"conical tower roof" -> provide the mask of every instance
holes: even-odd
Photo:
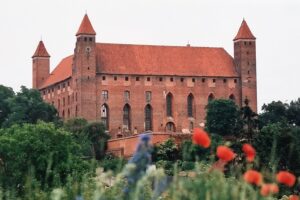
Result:
[[[243,19],[242,23],[236,36],[234,39],[234,41],[240,39],[256,39],[254,35],[252,33],[248,25],[247,26],[247,22]]]
[[[32,58],[37,57],[50,57],[49,53],[48,53],[42,40],[41,40],[38,45],[36,50],[33,56],[32,57]]]
[[[95,30],[94,30],[92,25],[87,14],[85,14],[85,15],[77,32],[76,35],[77,36],[81,34],[90,35],[96,35],[96,34]]]

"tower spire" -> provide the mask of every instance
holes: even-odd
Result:
[[[244,18],[243,19],[243,20],[238,32],[236,36],[233,40],[234,41],[238,40],[239,39],[254,39],[254,40],[256,39],[254,35],[252,33]]]
[[[95,30],[94,30],[92,25],[87,14],[85,14],[80,26],[76,34],[76,36],[83,34],[86,35],[96,35],[96,34]]]
[[[34,54],[32,57],[32,58],[37,57],[50,57],[49,53],[48,53],[42,40],[41,39]]]

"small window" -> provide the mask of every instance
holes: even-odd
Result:
[[[117,81],[117,76],[114,76],[114,80]]]
[[[250,73],[249,69],[247,73],[248,73],[249,76]]]
[[[195,78],[192,78],[192,82],[195,82]]]
[[[202,83],[206,82],[205,81],[205,78],[202,78]]]
[[[249,42],[249,45],[252,45],[252,42]]]
[[[126,76],[125,79],[125,81],[128,81],[129,79],[130,78]]]
[[[174,82],[172,81],[174,80],[172,76],[170,79],[171,82]]]
[[[237,83],[237,79],[234,79],[234,83]]]
[[[43,93],[45,96],[46,93],[44,89]]]
[[[213,79],[213,83],[217,82],[216,81],[216,79]]]
[[[107,90],[103,90],[102,93],[102,100],[106,101],[107,99],[108,101],[108,91]]]
[[[93,38],[89,38],[89,41],[92,42],[93,40]]]
[[[84,37],[84,41],[86,42],[87,41],[87,37]]]
[[[65,88],[65,83],[63,83],[63,88]]]
[[[247,42],[244,42],[244,45],[247,45]]]
[[[68,86],[70,86],[70,82],[68,80],[67,85]]]
[[[106,76],[102,76],[102,80],[105,81],[106,80]]]
[[[58,90],[60,90],[60,85],[58,85]]]
[[[87,69],[90,70],[89,66]]]
[[[139,81],[140,79],[140,77],[136,77],[136,81]]]
[[[147,81],[150,81],[150,77],[147,77]]]
[[[159,81],[162,82],[163,78],[161,77],[159,77]]]
[[[124,99],[126,102],[130,100],[130,92],[129,91],[125,91],[124,94]]]
[[[152,95],[151,91],[146,91],[145,95],[146,101],[147,103],[151,102]]]
[[[226,83],[227,81],[227,79],[223,79],[223,83]]]
[[[54,92],[54,88],[52,88],[52,92]]]
[[[184,78],[180,78],[180,81],[183,82],[184,80]]]

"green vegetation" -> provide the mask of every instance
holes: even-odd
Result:
[[[262,197],[258,187],[245,182],[242,175],[246,170],[252,168],[262,172],[266,182],[275,182],[274,174],[279,170],[286,169],[292,171],[295,175],[300,176],[300,129],[299,125],[300,109],[300,99],[289,103],[273,102],[262,107],[263,113],[257,116],[251,109],[246,101],[241,110],[232,101],[222,99],[210,101],[207,107],[207,120],[206,129],[210,133],[211,143],[210,147],[205,149],[189,140],[184,141],[179,145],[171,139],[153,147],[141,144],[138,152],[128,165],[125,160],[106,153],[107,143],[109,136],[105,131],[103,124],[98,122],[88,122],[81,118],[72,119],[64,123],[57,117],[57,113],[54,107],[43,102],[38,91],[22,87],[20,92],[16,93],[10,88],[0,86],[0,199],[36,199],[40,200],[57,199],[117,199],[146,199],[181,200],[208,199],[212,200],[271,199],[289,199],[282,195],[299,194],[299,181],[292,189],[280,185],[280,192],[272,196]],[[235,159],[226,165],[224,169],[216,167],[216,150],[219,145],[230,146],[237,155]],[[247,163],[241,149],[243,143],[251,143],[256,150],[257,156],[253,163]],[[152,165],[145,170],[136,166],[143,166],[136,163],[140,160],[149,162],[152,158]],[[130,183],[132,177],[137,182]],[[125,192],[130,187],[129,194]],[[149,149],[143,153],[144,148]]]

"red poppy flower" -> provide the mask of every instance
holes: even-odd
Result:
[[[295,195],[290,195],[289,198],[289,200],[299,200],[299,196]]]
[[[224,161],[228,162],[234,159],[236,155],[231,149],[225,146],[218,146],[217,149],[217,154],[218,158]]]
[[[261,188],[260,192],[262,196],[270,196],[268,195],[274,194],[279,192],[279,188],[278,188],[277,184],[263,184]]]
[[[198,128],[195,128],[194,131],[192,139],[193,139],[193,143],[201,146],[205,148],[208,148],[210,146],[211,142],[210,138],[207,133],[207,132],[202,129]]]
[[[242,151],[246,154],[246,158],[248,162],[253,162],[254,158],[255,158],[256,152],[254,148],[249,144],[244,144],[242,148]]]
[[[291,187],[295,184],[296,178],[292,173],[285,171],[281,171],[277,174],[276,178],[278,182],[284,184],[289,187]]]
[[[247,170],[249,171],[245,172],[243,177],[245,181],[251,184],[260,185],[262,182],[262,177],[261,173],[255,170]]]

